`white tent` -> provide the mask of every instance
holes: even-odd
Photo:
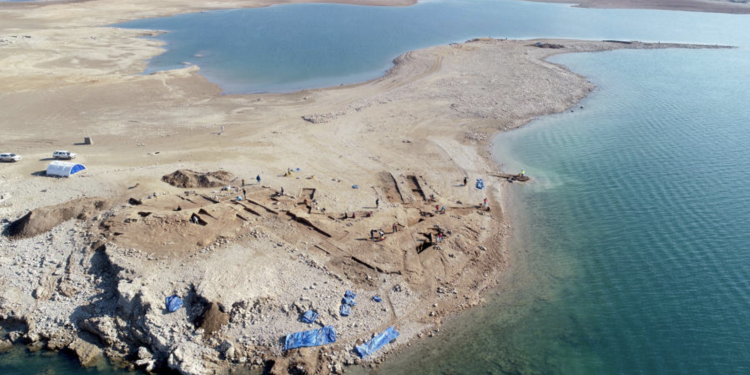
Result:
[[[52,161],[49,165],[46,171],[46,176],[68,177],[73,174],[77,173],[86,169],[84,165],[76,163],[59,161]]]

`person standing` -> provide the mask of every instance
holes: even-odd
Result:
[[[466,178],[465,176],[463,180],[463,185],[466,186],[467,186],[468,180],[467,176]]]
[[[257,175],[256,178],[257,184],[260,184],[261,180],[261,179],[260,175]]]
[[[397,231],[397,225],[395,222],[392,227],[394,235]]]
[[[243,198],[246,199],[246,189],[244,188],[242,189],[243,193]]]
[[[245,184],[245,180],[243,177],[242,181],[242,185],[244,188]]]
[[[484,207],[486,208],[488,205],[488,199],[486,198],[484,198],[483,204],[483,208]]]
[[[379,198],[376,198],[375,202],[376,204],[376,208],[380,207],[379,206]]]
[[[376,239],[374,237],[375,230],[373,229],[371,229],[370,233],[371,237],[371,241],[372,240]]]

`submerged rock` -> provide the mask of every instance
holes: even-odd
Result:
[[[68,347],[78,358],[82,366],[86,367],[94,365],[97,360],[102,356],[102,350],[98,347],[79,338],[76,338]]]
[[[3,352],[4,352],[12,348],[13,344],[10,340],[0,340],[0,353]]]

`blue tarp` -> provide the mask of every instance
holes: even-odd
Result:
[[[336,342],[336,333],[333,326],[326,326],[322,328],[294,333],[287,335],[285,341],[285,350],[297,348],[324,345]]]
[[[354,300],[357,294],[351,291],[347,290],[343,299],[342,300],[342,304],[340,308],[340,316],[349,316],[351,312],[351,308],[357,304]]]
[[[482,189],[484,188],[484,184],[483,179],[477,179],[476,188],[478,189]]]
[[[372,299],[373,301],[378,302],[378,303],[382,301],[381,297],[377,296],[373,296]]]
[[[384,346],[398,337],[399,333],[391,326],[381,333],[377,335],[372,339],[366,343],[358,346],[356,346],[355,350],[360,357],[364,358],[372,354]]]
[[[343,299],[342,300],[342,304],[346,304],[351,306],[355,306],[357,302],[353,301],[356,296],[357,295],[353,292],[347,290]]]
[[[349,316],[351,312],[351,306],[347,304],[342,304],[340,308],[340,315],[343,316]]]
[[[169,312],[174,312],[180,309],[183,305],[183,301],[177,295],[173,295],[166,298],[166,308],[167,308]]]
[[[318,316],[318,313],[312,310],[307,310],[304,314],[301,320],[306,323],[311,324],[309,323],[314,323]]]

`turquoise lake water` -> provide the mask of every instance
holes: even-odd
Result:
[[[659,51],[620,51],[592,54],[563,55],[551,59],[591,78],[599,87],[575,112],[544,117],[523,128],[496,137],[493,150],[496,159],[511,171],[524,169],[536,179],[531,184],[512,187],[515,233],[512,246],[522,259],[503,280],[504,286],[488,305],[450,323],[432,343],[390,361],[378,374],[747,374],[750,370],[750,231],[746,230],[750,220],[750,107],[742,102],[750,93],[750,50],[712,51],[663,50]]]
[[[515,227],[511,245],[516,261],[486,305],[472,310],[441,328],[441,334],[386,362],[377,374],[745,374],[750,372],[750,230],[750,148],[750,16],[653,11],[589,10],[548,4],[480,1],[430,2],[407,8],[380,8],[327,5],[301,5],[206,13],[132,22],[129,26],[173,30],[164,36],[171,51],[153,60],[150,70],[180,66],[184,60],[200,64],[204,74],[230,92],[286,91],[297,88],[322,86],[370,78],[382,74],[396,55],[407,50],[483,36],[526,38],[545,36],[593,39],[632,39],[731,44],[744,47],[731,50],[620,51],[556,56],[552,60],[590,78],[599,88],[574,112],[540,118],[526,127],[495,137],[494,156],[509,171],[524,169],[535,178],[531,184],[512,187],[509,201]],[[0,355],[0,373],[5,374],[113,374],[110,368],[82,370],[69,357],[26,353],[20,350]]]

